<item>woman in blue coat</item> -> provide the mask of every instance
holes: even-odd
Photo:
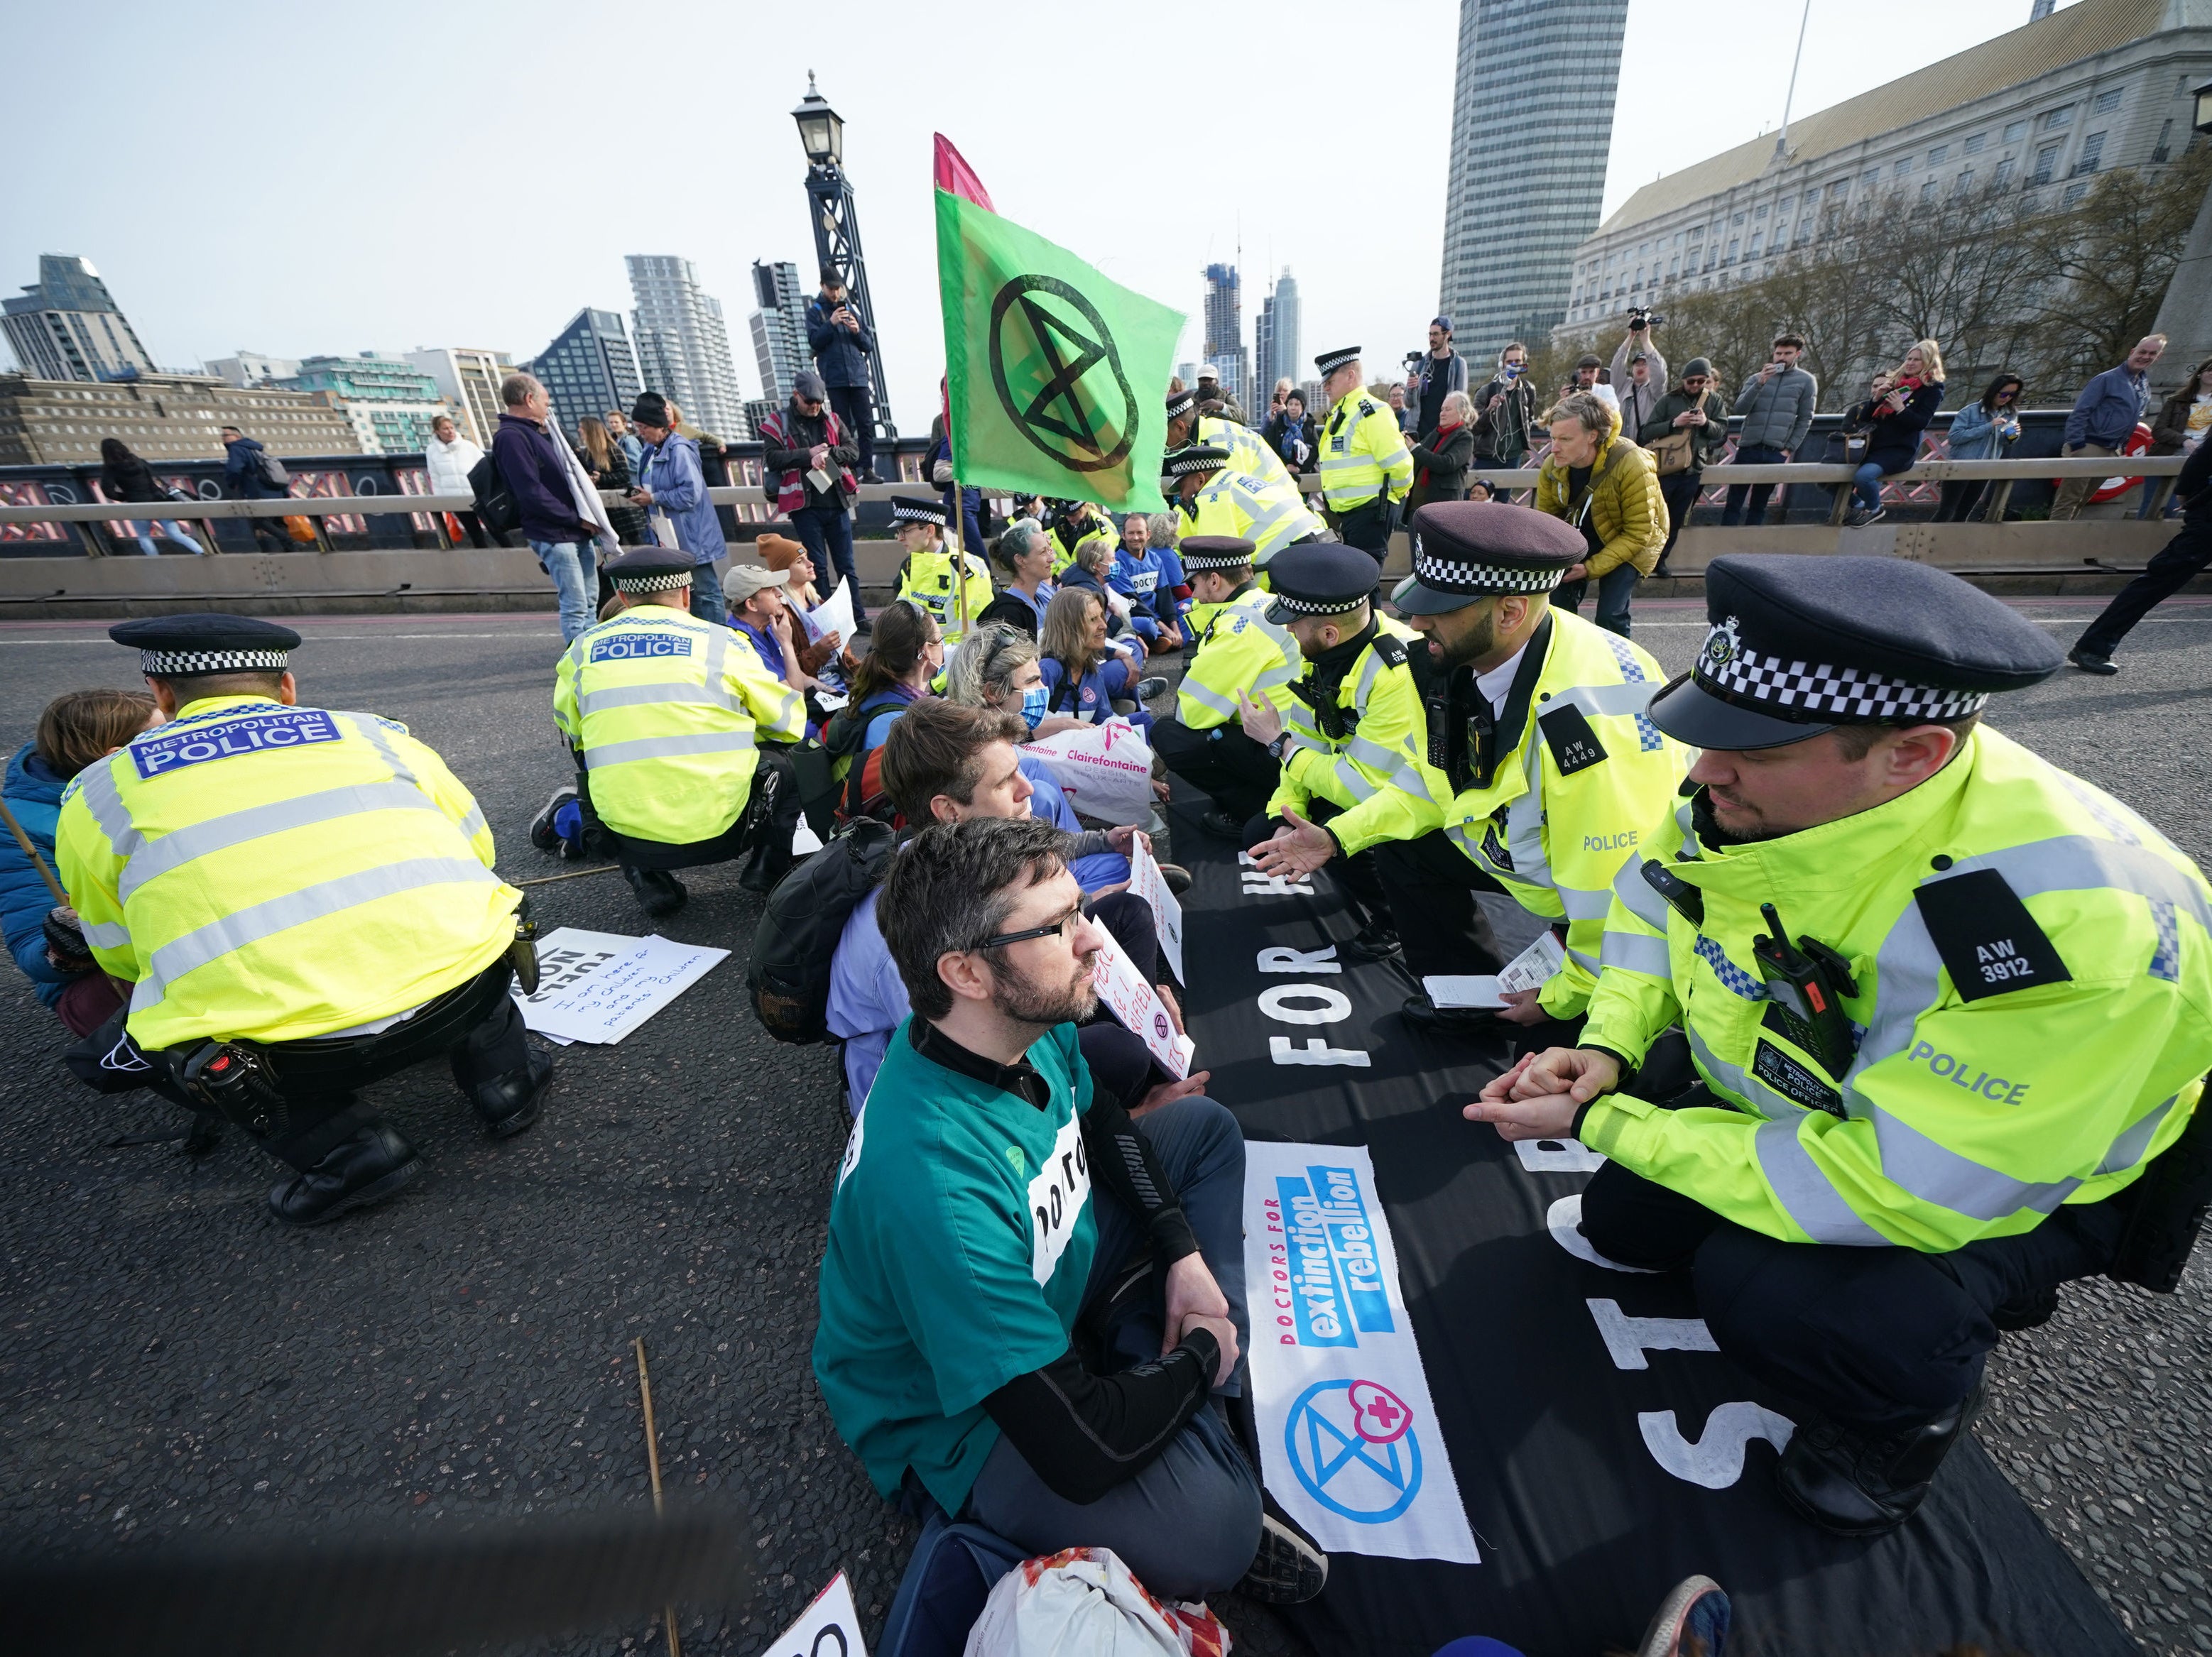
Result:
[[[64,788],[81,770],[126,744],[131,737],[160,721],[152,697],[143,691],[93,689],[68,693],[48,705],[40,716],[34,740],[21,746],[9,761],[0,796],[50,871],[54,867],[54,837]],[[9,951],[45,1005],[55,1010],[73,1035],[85,1035],[98,1029],[121,1005],[120,997],[87,954],[58,955],[50,942],[45,924],[56,906],[52,893],[12,833],[0,834],[0,927]]]
[[[1105,607],[1097,591],[1065,586],[1048,606],[1040,645],[1040,669],[1047,697],[1047,713],[1067,716],[1091,725],[1115,716],[1114,701],[1121,698],[1135,705],[1127,716],[1131,724],[1149,731],[1153,719],[1143,705],[1146,695],[1165,689],[1164,681],[1139,681],[1137,666],[1109,648],[1107,640]]]

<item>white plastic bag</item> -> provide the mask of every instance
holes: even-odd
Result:
[[[1117,716],[1094,725],[1032,741],[1024,750],[1043,762],[1079,814],[1115,825],[1140,825],[1149,821],[1153,804],[1152,784],[1153,754],[1145,733],[1125,719]]]
[[[1024,1562],[1001,1578],[993,1589],[964,1648],[964,1657],[1228,1657],[1230,1634],[1205,1606],[1166,1606],[1152,1596],[1110,1549],[1079,1548]]]

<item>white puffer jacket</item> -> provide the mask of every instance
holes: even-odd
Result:
[[[440,495],[469,495],[471,492],[469,472],[485,457],[483,450],[457,433],[452,443],[441,443],[433,437],[426,443],[426,463],[431,494]]]

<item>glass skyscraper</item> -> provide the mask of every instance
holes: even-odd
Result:
[[[1575,251],[1599,224],[1628,0],[1462,0],[1441,281],[1441,310],[1453,319],[1456,347],[1474,363],[1486,363],[1512,337],[1532,342],[1562,319],[1567,304]]]

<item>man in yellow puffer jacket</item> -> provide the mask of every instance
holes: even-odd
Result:
[[[1597,585],[1596,624],[1625,638],[1631,634],[1630,604],[1638,581],[1653,569],[1667,541],[1670,519],[1650,456],[1621,432],[1618,410],[1592,392],[1578,392],[1562,398],[1548,416],[1553,446],[1540,465],[1534,507],[1577,528],[1589,549],[1589,555],[1553,596],[1553,607],[1577,613],[1589,581]]]

